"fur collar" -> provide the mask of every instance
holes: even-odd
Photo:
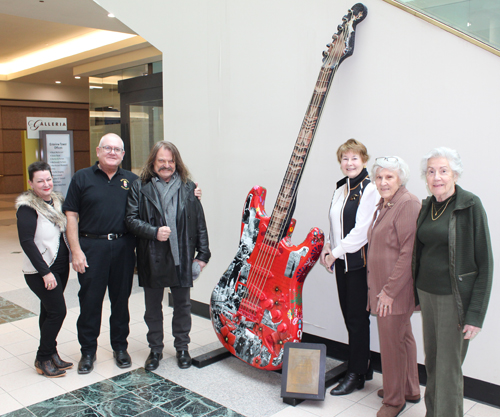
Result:
[[[16,210],[21,206],[28,206],[44,216],[55,225],[58,226],[61,232],[65,232],[67,221],[66,217],[62,212],[62,205],[64,201],[63,195],[57,192],[52,192],[53,206],[47,203],[41,198],[36,195],[32,190],[28,190],[20,195],[16,200]]]

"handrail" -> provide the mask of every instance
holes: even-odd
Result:
[[[500,50],[463,32],[444,23],[424,13],[399,2],[395,0],[384,0],[384,1],[409,13],[442,29],[461,38],[494,54],[500,57]]]

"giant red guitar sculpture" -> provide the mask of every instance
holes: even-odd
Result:
[[[211,299],[211,316],[214,328],[220,341],[235,356],[255,367],[270,370],[281,369],[284,342],[300,342],[303,330],[301,293],[304,281],[309,271],[317,261],[324,244],[324,234],[319,228],[313,228],[301,244],[294,247],[289,241],[295,225],[295,220],[291,218],[295,206],[297,191],[302,174],[333,77],[341,62],[353,53],[356,25],[366,17],[367,9],[363,4],[357,3],[349,10],[324,54],[323,64],[280,189],[274,209],[270,217],[266,215],[264,207],[266,191],[263,187],[255,186],[248,195],[244,206],[240,242],[237,254],[213,291]]]

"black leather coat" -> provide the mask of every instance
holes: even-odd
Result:
[[[167,225],[165,216],[161,209],[160,198],[151,182],[143,183],[139,178],[133,184],[129,192],[125,219],[128,229],[137,236],[137,262],[139,281],[139,286],[151,288],[161,288],[173,286],[192,287],[192,263],[195,258],[207,263],[211,256],[205,219],[201,203],[194,195],[195,184],[191,181],[181,184],[179,191],[176,221],[177,227],[180,264],[180,276],[177,276],[174,260],[170,247],[170,241],[161,242],[156,239],[158,228]]]

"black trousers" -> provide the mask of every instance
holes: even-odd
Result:
[[[57,346],[56,338],[62,326],[66,313],[66,306],[63,293],[68,281],[69,271],[69,263],[67,259],[65,262],[55,263],[50,268],[57,282],[57,287],[51,290],[46,290],[43,278],[40,274],[25,274],[25,279],[28,286],[37,296],[40,300],[40,314],[39,318],[40,336],[40,343],[35,360],[44,361],[49,360],[52,355],[57,352],[56,346]]]
[[[94,355],[97,349],[97,339],[100,333],[102,313],[102,304],[107,289],[111,304],[110,327],[110,342],[113,350],[126,350],[128,345],[127,340],[129,333],[129,317],[128,301],[131,293],[135,260],[135,236],[128,234],[115,240],[80,238],[80,245],[87,258],[87,262],[89,266],[83,274],[78,274],[80,285],[79,297],[80,305],[80,315],[77,322],[78,339],[81,346],[82,354]]]
[[[172,334],[174,338],[174,346],[177,351],[188,350],[188,345],[190,341],[189,335],[191,328],[191,311],[190,288],[174,287],[169,287],[174,301],[172,324]],[[154,352],[162,352],[164,345],[163,340],[164,336],[162,303],[164,292],[164,288],[156,289],[148,288],[144,287],[146,309],[144,319],[148,327],[147,339],[149,344],[150,349]]]
[[[348,372],[359,374],[366,374],[370,357],[370,335],[369,324],[370,326],[369,313],[367,310],[367,281],[366,268],[345,272],[345,262],[338,258],[335,262],[335,271],[340,304],[347,330],[349,339],[349,351]]]

